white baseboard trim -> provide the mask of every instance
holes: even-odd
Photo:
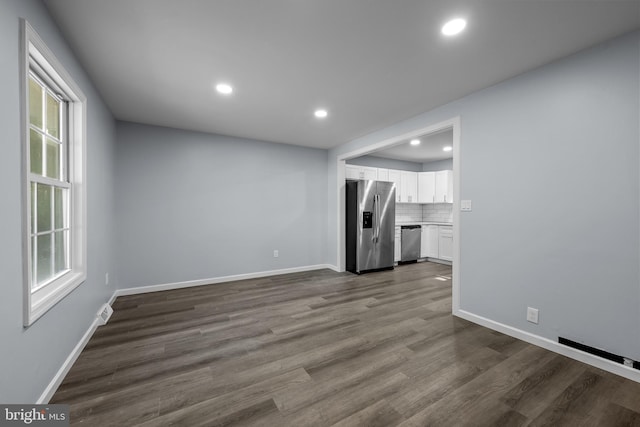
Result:
[[[99,319],[96,317],[90,326],[73,349],[56,374],[47,386],[44,391],[38,399],[36,404],[47,404],[54,394],[88,342],[100,324]]]
[[[325,269],[338,270],[335,266],[327,264],[318,264],[316,265],[305,266],[283,269],[250,273],[226,276],[188,281],[145,286],[125,288],[117,290],[114,294],[115,297],[121,296],[132,295],[170,290],[228,282],[266,277],[285,274]]]
[[[453,313],[456,316],[480,325],[554,352],[595,367],[640,383],[640,370],[633,368],[605,359],[604,359],[583,351],[562,345],[557,342],[492,320],[463,310],[458,310]]]

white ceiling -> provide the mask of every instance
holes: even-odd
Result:
[[[446,152],[442,150],[446,146],[452,146],[453,142],[453,131],[450,129],[447,130],[418,137],[421,142],[418,146],[412,146],[409,141],[405,141],[390,148],[378,151],[370,154],[371,156],[422,163],[452,158],[452,151]]]
[[[640,27],[640,1],[603,0],[429,0],[44,0],[51,13],[117,119],[320,148],[333,147],[461,97],[594,44]],[[460,15],[468,20],[466,32],[454,38],[446,38],[439,33],[444,20]],[[234,85],[235,91],[231,97],[221,97],[212,89],[216,82],[225,80]],[[320,106],[329,109],[329,117],[321,121],[313,118],[313,110]]]

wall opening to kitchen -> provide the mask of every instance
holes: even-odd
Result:
[[[396,220],[402,222],[416,222],[453,223],[453,233],[452,249],[449,254],[452,265],[452,309],[455,313],[459,307],[460,236],[461,237],[459,220],[460,198],[460,118],[456,117],[421,129],[399,135],[341,155],[337,158],[338,212],[338,233],[337,264],[340,271],[345,271],[345,179],[357,169],[360,174],[368,174],[362,179],[378,179],[371,176],[376,168],[369,166],[376,164],[380,173],[384,175],[386,169],[392,171],[404,170],[411,173],[448,170],[452,170],[453,183],[448,192],[438,194],[442,201],[434,197],[432,201],[410,199],[417,196],[411,190],[403,192],[404,199],[397,202]],[[417,139],[422,142],[418,145],[409,147],[410,142]],[[445,144],[451,147],[451,151],[443,151]],[[452,200],[446,200],[447,194],[450,198],[452,193]],[[390,179],[386,180],[393,181],[393,171]],[[417,148],[413,152],[408,148]],[[352,164],[347,170],[346,164]]]

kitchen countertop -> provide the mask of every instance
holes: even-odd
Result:
[[[399,227],[407,225],[434,225],[449,226],[453,226],[453,224],[452,223],[444,222],[402,222],[400,223],[396,223],[394,226]]]

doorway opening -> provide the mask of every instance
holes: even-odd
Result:
[[[459,311],[460,291],[460,225],[460,118],[456,117],[426,127],[392,137],[376,143],[339,155],[337,159],[337,205],[338,209],[337,228],[337,258],[336,263],[339,271],[345,271],[346,260],[345,253],[345,177],[345,166],[349,160],[383,151],[387,152],[394,147],[404,144],[414,139],[446,132],[451,132],[451,145],[453,173],[453,200],[451,213],[453,229],[452,272],[452,310],[454,314]]]

